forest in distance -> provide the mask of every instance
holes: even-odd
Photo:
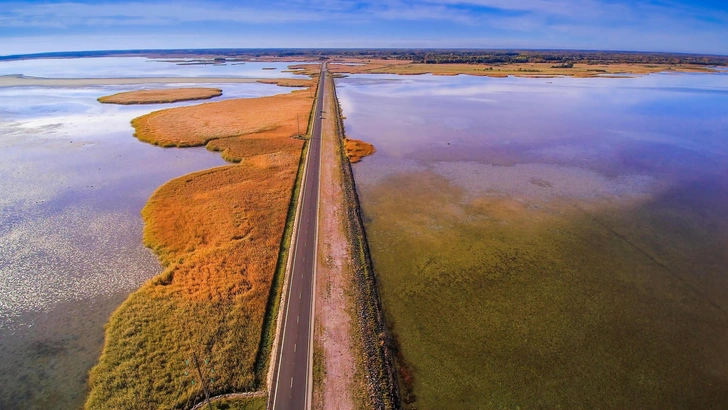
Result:
[[[203,57],[236,60],[275,58],[317,59],[324,60],[344,58],[395,60],[406,60],[414,63],[435,64],[512,64],[537,63],[572,64],[576,63],[591,64],[691,64],[711,66],[719,66],[728,65],[728,56],[672,53],[619,51],[570,50],[466,49],[360,49],[356,48],[336,49],[243,49],[222,48],[216,49],[127,50],[68,52],[59,52],[0,56],[0,61],[39,58],[119,57],[126,56],[136,56],[152,58],[180,58]]]

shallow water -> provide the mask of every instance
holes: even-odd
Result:
[[[144,88],[140,86],[101,86],[80,88],[13,87],[0,89],[0,263],[0,409],[67,409],[80,407],[84,400],[87,373],[97,360],[103,343],[103,327],[112,312],[130,293],[161,270],[157,258],[141,244],[143,226],[140,211],[153,191],[168,180],[195,171],[225,164],[218,154],[201,148],[165,149],[139,142],[133,135],[130,119],[151,111],[173,106],[191,105],[196,102],[138,106],[121,106],[97,103],[96,98],[113,93]],[[288,90],[272,85],[252,84],[214,84],[224,90],[222,99],[273,95]],[[54,73],[78,74],[67,67],[56,67]],[[62,60],[75,67],[83,65],[73,60]]]
[[[348,136],[374,143],[378,153],[353,166],[369,241],[388,321],[399,343],[407,396],[420,409],[457,408],[723,408],[728,402],[728,219],[728,75],[656,75],[634,78],[552,79],[355,75],[336,81]]]
[[[22,75],[35,77],[58,78],[119,78],[142,77],[230,77],[253,78],[300,78],[301,76],[291,72],[286,72],[289,65],[302,64],[297,62],[247,62],[243,64],[239,62],[231,62],[224,64],[217,64],[191,65],[179,64],[177,60],[157,59],[150,59],[143,57],[100,57],[96,58],[50,59],[39,59],[8,61],[0,61],[0,75]],[[262,68],[275,68],[271,70]]]

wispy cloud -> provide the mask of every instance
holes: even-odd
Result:
[[[90,4],[69,2],[38,4],[10,3],[4,5],[4,10],[0,11],[0,26],[31,26],[68,27],[76,25],[143,25],[176,24],[188,22],[223,21],[264,24],[309,21],[319,21],[329,16],[312,11],[263,7],[257,8],[211,3],[185,2],[154,3],[142,2],[102,3]]]
[[[100,38],[118,38],[123,34],[157,39],[166,38],[170,47],[188,47],[181,41],[174,42],[175,35],[184,34],[196,35],[204,43],[224,43],[228,46],[246,46],[255,41],[268,43],[272,38],[282,47],[310,45],[333,44],[352,47],[393,46],[491,47],[586,48],[628,49],[728,53],[728,5],[709,1],[665,0],[299,0],[203,1],[199,0],[151,2],[132,0],[86,2],[82,0],[51,2],[4,2],[0,10],[0,54],[21,43],[21,38],[57,38],[52,47],[63,49],[63,39],[75,36],[92,36]]]

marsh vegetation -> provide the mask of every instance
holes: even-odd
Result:
[[[264,389],[271,338],[270,310],[278,308],[268,303],[281,289],[271,292],[299,165],[303,141],[296,139],[297,116],[308,122],[312,100],[305,90],[289,94],[255,99],[235,100],[158,111],[133,120],[139,139],[156,145],[182,147],[208,144],[208,149],[222,152],[223,158],[241,163],[191,174],[172,180],[157,190],[142,211],[145,223],[144,243],[156,253],[166,270],[135,292],[115,313],[107,327],[105,347],[98,365],[90,373],[91,392],[85,407],[95,409],[133,408],[132,402],[159,408],[186,408],[203,398],[199,379],[190,363],[195,354],[204,360],[203,377],[212,395]]]
[[[346,155],[352,163],[357,163],[364,157],[374,154],[376,150],[373,145],[366,142],[360,140],[344,138],[344,147]]]
[[[222,95],[222,90],[217,88],[175,88],[173,89],[139,90],[123,92],[97,98],[99,102],[104,103],[127,105],[138,104],[150,104],[169,103],[183,101],[210,99]]]

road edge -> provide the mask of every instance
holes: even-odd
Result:
[[[294,221],[291,232],[291,240],[288,247],[294,251],[289,253],[288,256],[279,306],[284,308],[279,308],[276,322],[276,334],[271,351],[269,368],[267,378],[267,383],[268,399],[266,408],[271,409],[276,399],[274,389],[274,384],[277,385],[276,374],[278,373],[282,351],[279,352],[283,336],[285,332],[285,319],[288,309],[288,300],[290,296],[290,280],[296,252],[297,236],[299,225],[305,187],[307,183],[306,176],[311,156],[310,142],[313,138],[313,125],[315,121],[317,103],[321,97],[323,90],[319,90],[321,82],[319,77],[317,81],[315,96],[312,103],[312,108],[309,125],[309,130],[311,134],[306,142],[307,146],[306,158],[302,172],[301,182]],[[309,362],[308,370],[309,374],[312,368]],[[307,406],[310,402],[309,397],[307,397]],[[320,75],[324,73],[323,66]],[[314,347],[310,346],[311,353]],[[311,393],[307,390],[307,396]]]
[[[270,354],[270,360],[268,372],[266,379],[266,389],[269,395],[268,409],[271,405],[273,380],[278,366],[278,359],[282,330],[284,313],[287,309],[287,302],[289,295],[289,285],[292,268],[292,262],[295,256],[296,234],[299,225],[305,181],[305,177],[310,158],[310,142],[307,140],[303,149],[307,150],[303,168],[301,174],[300,189],[298,195],[294,220],[291,231],[291,236],[288,247],[289,249],[282,286],[281,298],[279,301],[279,307],[276,322],[276,332]],[[315,116],[315,112],[318,95],[318,91],[312,102],[312,113],[311,117]]]
[[[309,329],[309,356],[307,374],[307,393],[306,408],[310,410],[312,406],[313,380],[313,362],[314,344],[316,300],[316,284],[318,260],[320,221],[320,215],[322,211],[320,198],[321,190],[321,167],[319,166],[317,177],[319,181],[317,192],[317,203],[320,205],[317,207],[315,240],[314,247],[316,256],[314,260],[312,278],[312,296]],[[318,97],[322,99],[322,107],[325,108],[326,77],[322,83],[323,87],[321,93]],[[320,126],[321,132],[319,136],[321,139],[321,144],[323,144],[323,125]],[[321,160],[323,154],[323,150],[319,148],[319,164]],[[321,75],[327,76],[327,71],[322,70]]]
[[[345,210],[348,222],[348,232],[352,254],[352,266],[354,270],[354,286],[356,315],[365,377],[370,402],[369,407],[375,409],[401,409],[398,378],[396,373],[392,341],[386,324],[368,244],[351,163],[342,148],[340,149],[341,165],[345,202]],[[332,76],[332,91],[335,102],[334,106],[336,118],[336,131],[339,143],[342,144],[345,133],[340,104],[336,91],[335,82]]]

